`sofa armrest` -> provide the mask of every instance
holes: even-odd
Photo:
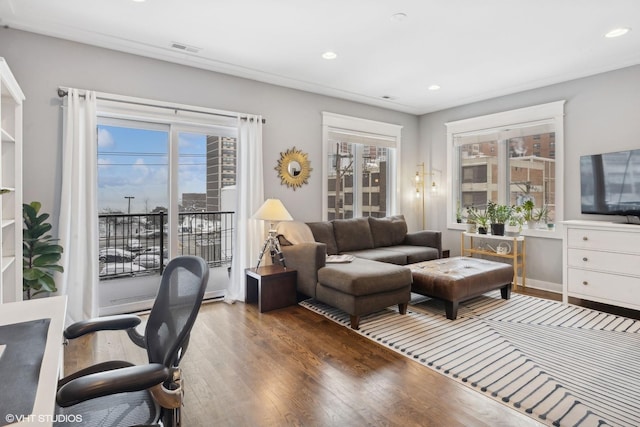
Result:
[[[297,288],[299,292],[311,297],[315,297],[316,293],[317,277],[317,271],[326,265],[326,244],[314,242],[315,243],[302,243],[294,245],[280,246],[285,259],[286,266],[297,270]]]
[[[408,245],[421,246],[425,246],[435,248],[438,250],[438,257],[441,258],[442,256],[442,236],[440,231],[424,230],[420,231],[411,233],[407,233],[405,237],[404,244]]]

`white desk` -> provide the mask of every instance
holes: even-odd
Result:
[[[25,301],[0,304],[0,326],[11,325],[41,319],[50,319],[42,361],[39,374],[36,394],[31,415],[24,420],[7,425],[9,427],[40,426],[51,426],[54,418],[55,404],[55,397],[57,389],[57,383],[62,362],[62,352],[63,334],[66,305],[66,295]],[[6,423],[13,415],[10,408],[1,411],[2,424]],[[2,394],[12,392],[1,387]],[[0,363],[3,363],[1,355]],[[20,369],[19,365],[14,369]]]

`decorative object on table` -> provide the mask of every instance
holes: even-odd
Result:
[[[29,204],[23,204],[23,219],[24,223],[23,238],[23,291],[26,292],[27,299],[44,292],[53,292],[57,291],[53,275],[55,271],[64,272],[63,266],[58,265],[63,251],[62,246],[55,243],[59,239],[54,239],[48,233],[52,227],[50,223],[46,222],[50,215],[46,213],[38,215],[42,204],[34,201]]]
[[[259,267],[265,253],[268,249],[272,259],[273,260],[277,259],[284,267],[285,263],[284,256],[282,253],[275,228],[275,222],[294,220],[279,199],[267,199],[259,209],[254,214],[251,218],[259,220],[270,221],[270,226],[268,235],[260,252],[256,269]]]
[[[547,229],[548,214],[549,214],[548,208],[545,204],[541,207],[533,210],[532,218],[535,224],[535,228]]]
[[[524,214],[522,206],[513,206],[512,209],[511,214],[508,221],[505,225],[505,235],[510,236],[517,236],[520,234],[524,220]]]
[[[506,255],[511,253],[511,246],[509,243],[505,242],[501,242],[496,248],[495,252],[498,254],[502,255]]]
[[[491,231],[492,235],[504,235],[504,226],[508,221],[512,211],[512,207],[507,205],[497,204],[491,201],[489,201],[487,205],[487,213],[489,220],[491,224]]]
[[[473,227],[473,230],[469,229],[468,232],[476,232],[476,229],[479,234],[487,234],[488,217],[485,211],[472,206],[468,206],[467,209],[467,224],[475,224],[475,227]]]
[[[533,220],[533,211],[535,207],[533,200],[529,199],[528,199],[521,205],[524,219],[524,223],[527,223],[528,228],[535,228],[533,225],[534,221]]]
[[[280,158],[278,161],[278,165],[274,168],[277,172],[281,180],[281,184],[293,188],[294,192],[299,187],[307,183],[310,176],[310,172],[313,170],[310,165],[307,154],[295,148],[295,146],[291,149],[280,153]]]

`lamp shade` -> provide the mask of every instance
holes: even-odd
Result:
[[[282,203],[279,199],[267,199],[263,204],[254,214],[251,218],[260,220],[264,220],[273,222],[278,221],[289,221],[293,219]]]

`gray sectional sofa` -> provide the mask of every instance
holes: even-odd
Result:
[[[405,265],[440,258],[442,254],[440,231],[423,231],[408,233],[404,217],[400,215],[385,218],[370,217],[306,223],[313,235],[313,241],[303,241],[292,244],[287,237],[286,229],[279,237],[286,265],[297,270],[297,288],[300,293],[344,310],[351,315],[351,326],[357,330],[360,315],[372,312],[398,303],[402,314],[410,298],[411,272]],[[347,264],[327,264],[327,255],[352,254],[355,260]]]

